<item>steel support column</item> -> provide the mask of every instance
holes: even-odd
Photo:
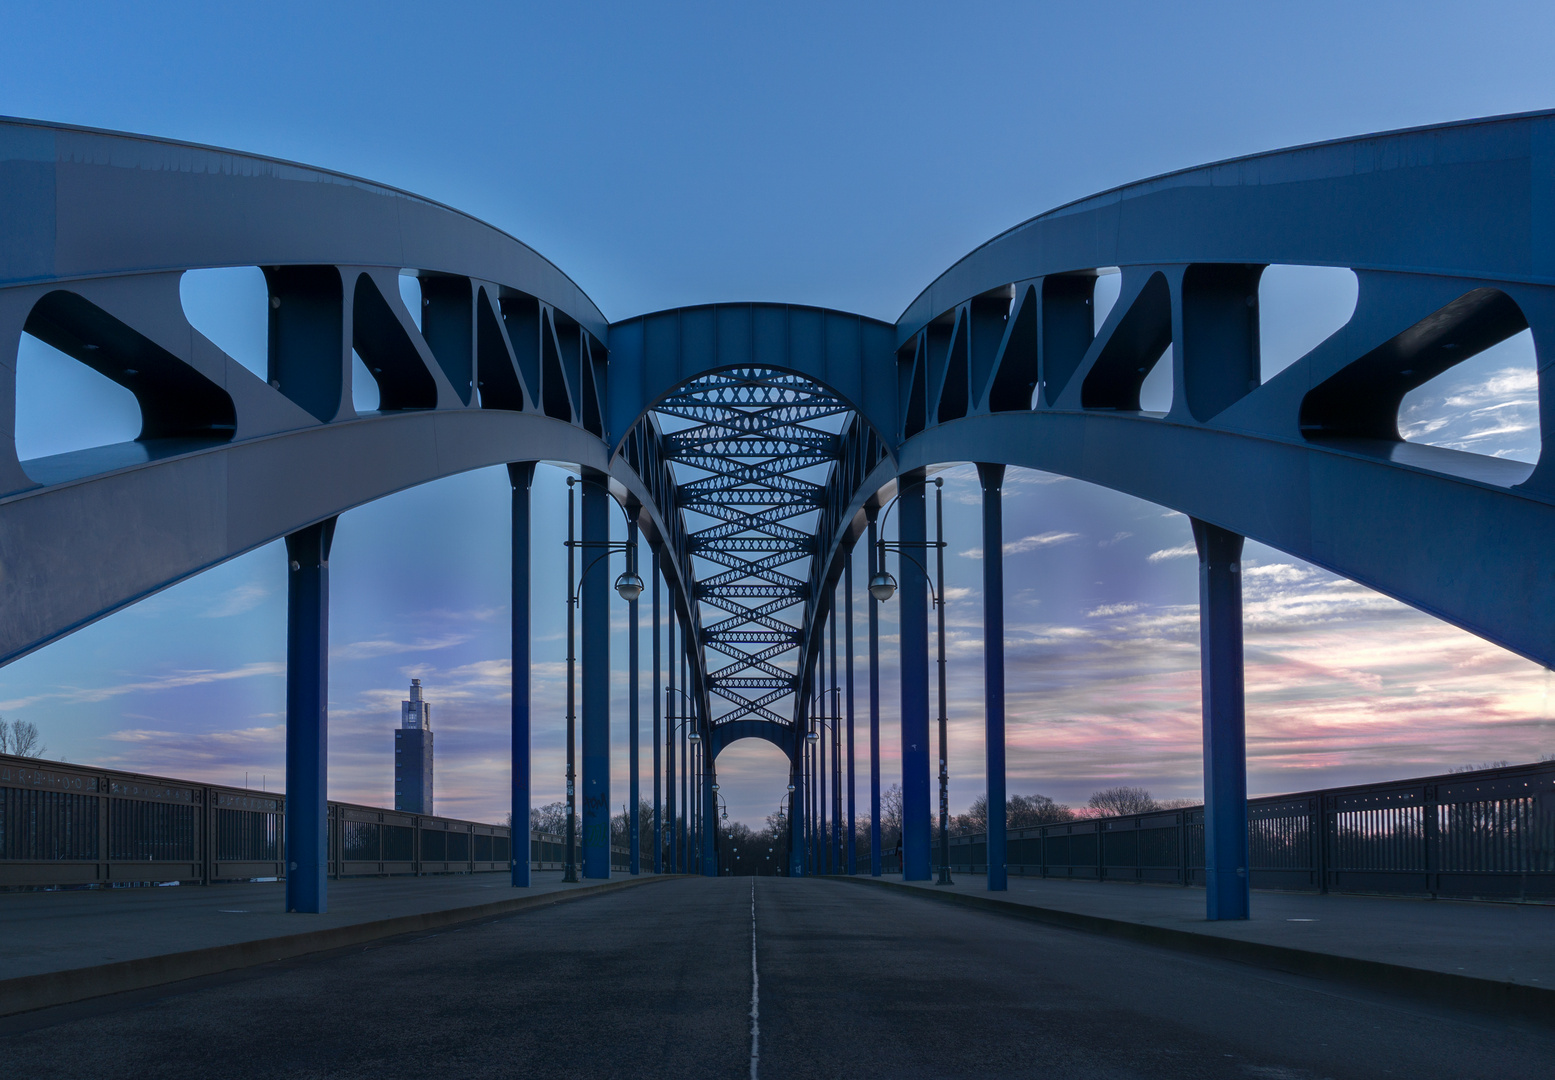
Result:
[[[871,809],[870,842],[871,876],[882,877],[881,830],[880,717],[879,632],[879,602],[870,596],[868,602],[869,704],[870,772],[870,805]],[[871,503],[865,507],[868,523],[868,549],[866,554],[867,580],[872,581],[878,569],[877,529],[878,505]]]
[[[931,810],[928,630],[928,582],[921,561],[926,549],[926,508],[923,471],[919,470],[901,477],[901,493],[898,500],[898,536],[903,549],[912,556],[898,559],[900,578],[899,598],[903,836],[903,880],[928,880],[931,875]]]
[[[531,574],[531,488],[536,466],[534,461],[508,464],[508,473],[512,489],[510,610],[511,616],[511,836],[510,855],[512,887],[530,887],[531,857],[529,835],[531,796]]]
[[[330,518],[285,537],[289,565],[288,590],[286,778],[285,814],[287,871],[286,911],[302,913],[326,913],[327,909],[328,837],[327,780],[328,617],[329,613],[328,558],[337,519]]]
[[[987,802],[987,887],[989,891],[1007,891],[1005,697],[1004,639],[1004,595],[1002,523],[1002,483],[1005,466],[979,463],[977,467],[982,489],[982,547],[985,684],[985,759]]]
[[[605,475],[588,470],[584,474],[581,515],[584,567],[579,585],[581,623],[581,657],[583,674],[581,692],[582,865],[584,879],[609,879],[611,872],[610,847],[610,668],[609,617],[610,569],[608,555],[610,500]]]
[[[664,871],[663,828],[661,805],[661,772],[662,768],[661,721],[663,714],[661,667],[662,662],[661,643],[661,572],[659,548],[657,544],[652,547],[651,568],[653,587],[652,617],[653,711],[653,850],[654,872],[661,875]]]
[[[843,854],[841,830],[842,805],[841,733],[840,729],[841,705],[838,680],[836,590],[833,586],[829,615],[829,633],[830,665],[828,693],[828,703],[831,716],[830,749],[831,771],[831,796],[829,804],[831,816],[828,850],[828,866],[831,873],[840,873],[843,865]]]
[[[1249,855],[1246,772],[1242,612],[1240,561],[1244,537],[1198,519],[1191,520],[1199,558],[1205,817],[1206,917],[1210,920],[1247,919],[1250,911]]]
[[[704,749],[702,777],[702,876],[719,876],[716,839],[719,817],[717,793],[713,791],[716,781],[715,767],[710,755]]]
[[[667,686],[665,696],[666,729],[665,734],[667,763],[666,768],[667,824],[668,834],[668,865],[670,873],[679,873],[679,845],[677,793],[677,763],[676,734],[678,730],[676,688],[676,606],[674,592],[670,590],[670,611],[666,626],[667,642]]]
[[[855,552],[850,550],[845,564],[844,581],[845,605],[845,664],[847,744],[847,827],[846,872],[850,875],[857,874],[856,828],[855,743],[854,651],[853,594],[853,563]]]
[[[635,598],[628,602],[628,715],[629,771],[628,845],[630,854],[629,875],[639,875],[641,866],[640,837],[640,756],[639,735],[640,713],[640,688],[639,675],[640,651],[639,602]],[[628,520],[627,539],[630,553],[628,566],[635,568],[637,561],[638,527],[634,515]]]

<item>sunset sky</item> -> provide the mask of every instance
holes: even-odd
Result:
[[[908,5],[786,6],[764,17],[711,5],[652,15],[633,5],[440,22],[413,6],[256,5],[243,17],[190,7],[152,32],[146,8],[68,4],[11,13],[0,47],[0,112],[232,146],[368,176],[464,208],[529,242],[573,276],[612,320],[671,305],[753,299],[825,304],[890,320],[947,264],[997,231],[1069,199],[1169,169],[1315,139],[1555,105],[1555,72],[1543,56],[1555,19],[1546,5],[1485,4],[1471,22],[1455,4],[1309,4],[1276,12],[1205,4],[1190,18],[1123,3],[1114,19],[1043,6],[1001,5],[963,21]],[[1096,787],[1137,783],[1163,798],[1201,794],[1196,562],[1186,517],[1063,477],[1012,470],[1005,493],[1010,790],[1081,804]],[[1546,669],[1274,549],[1250,543],[1244,564],[1250,789],[1268,793],[1431,773],[1471,763],[1555,755]],[[332,565],[331,797],[388,805],[392,799],[392,731],[409,678],[423,679],[437,737],[438,812],[501,821],[507,792],[508,485],[504,471],[486,469],[392,496],[341,516]],[[231,561],[0,670],[0,716],[36,722],[52,757],[222,783],[279,788],[284,769],[285,560],[275,543]],[[1535,360],[1526,332],[1412,393],[1399,414],[1406,437],[1529,462],[1539,455]],[[983,792],[981,554],[974,470],[951,463],[945,476],[953,811]],[[132,437],[139,426],[133,398],[31,339],[19,357],[17,439],[24,459]],[[561,797],[564,473],[544,467],[535,486],[536,803]],[[1348,270],[1273,267],[1261,287],[1266,379],[1343,324],[1355,302]],[[243,363],[263,368],[264,292],[255,269],[189,275],[183,299],[194,324]],[[778,806],[787,771],[776,749],[750,741],[727,750],[718,770],[732,816],[756,823]],[[895,601],[882,607],[884,782],[897,782]],[[615,603],[615,802],[625,800],[625,604]],[[860,802],[868,805],[863,663],[858,668]],[[862,658],[866,598],[860,552],[855,603]],[[1152,378],[1144,407],[1164,408],[1171,388]],[[1117,293],[1115,276],[1101,279],[1098,320]]]

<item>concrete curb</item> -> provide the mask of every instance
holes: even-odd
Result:
[[[589,898],[631,887],[674,879],[674,875],[654,875],[461,907],[393,917],[325,929],[66,970],[0,980],[0,1017],[210,975],[418,932]]]
[[[938,891],[879,878],[834,876],[834,880],[881,887],[939,902],[950,903],[1064,928],[1173,949],[1179,951],[1406,995],[1423,1000],[1505,1015],[1509,1012],[1548,1023],[1555,1023],[1555,989],[1249,941],[1010,901],[987,896]]]

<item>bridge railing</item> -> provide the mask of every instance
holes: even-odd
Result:
[[[1555,762],[1541,763],[1253,799],[1249,801],[1250,875],[1254,888],[1503,900],[1555,900]],[[1204,881],[1203,807],[1041,825],[1008,831],[1006,864],[1009,874],[1069,879],[1202,885]],[[950,837],[952,871],[986,873],[986,832]]]
[[[0,887],[116,885],[171,881],[208,883],[285,878],[284,796],[159,777],[0,755]],[[328,855],[330,876],[341,877],[497,872],[510,869],[511,833],[506,826],[336,802],[328,803]],[[559,869],[563,867],[565,838],[537,832],[530,837],[530,860],[533,869]],[[628,849],[614,846],[611,866],[624,873],[631,865]],[[651,853],[643,862],[651,870]]]

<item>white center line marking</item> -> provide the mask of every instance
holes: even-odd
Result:
[[[756,925],[755,881],[753,876],[751,887],[751,958],[752,980],[750,1015],[751,1027],[750,1080],[758,1080],[759,1050],[759,978],[757,964]]]

